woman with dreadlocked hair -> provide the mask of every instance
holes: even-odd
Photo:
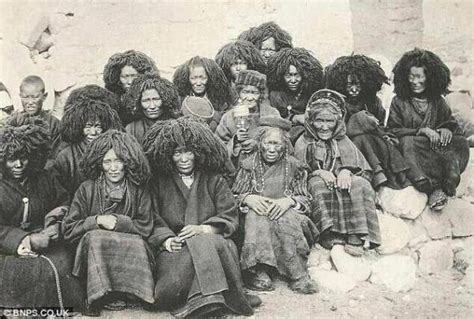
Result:
[[[180,116],[180,102],[177,90],[173,84],[169,81],[158,76],[160,75],[147,73],[143,75],[139,75],[133,82],[130,88],[124,97],[127,108],[133,111],[140,118],[126,125],[126,132],[132,135],[141,143],[146,132],[157,120],[166,120],[176,118]]]
[[[436,210],[440,210],[447,204],[447,196],[455,196],[456,188],[460,181],[460,175],[466,167],[469,160],[469,146],[467,140],[464,138],[457,122],[453,117],[450,108],[442,96],[447,93],[450,82],[450,70],[435,53],[420,49],[415,49],[405,53],[395,66],[393,70],[396,96],[392,100],[387,127],[400,139],[400,149],[409,166],[409,177],[417,189],[428,194],[430,207]]]
[[[371,168],[361,153],[346,135],[346,127],[344,122],[345,104],[343,96],[335,91],[323,89],[314,93],[308,103],[308,108],[305,114],[305,134],[301,136],[295,145],[295,153],[297,158],[305,162],[310,169],[310,176],[308,182],[308,188],[313,200],[313,210],[311,216],[321,234],[320,243],[325,249],[331,249],[335,243],[345,245],[344,250],[351,255],[360,256],[364,253],[364,247],[373,248],[381,244],[380,230],[375,205],[376,194],[370,184],[371,174]]]
[[[206,124],[189,117],[182,117],[176,120],[160,121],[154,124],[145,136],[144,147],[154,170],[154,174],[160,177],[153,180],[156,215],[154,221],[154,229],[148,241],[156,253],[156,269],[155,303],[158,308],[172,310],[176,317],[205,316],[220,310],[230,310],[242,315],[253,315],[252,305],[261,304],[259,298],[245,294],[238,263],[238,256],[235,244],[229,239],[238,228],[237,204],[225,180],[221,174],[224,170],[227,156],[225,147],[214,135]]]
[[[129,50],[122,53],[117,53],[111,56],[104,68],[103,77],[105,88],[117,95],[117,96],[122,103],[123,94],[124,95],[130,87],[133,81],[139,74],[143,74],[146,72],[153,72],[158,74],[158,70],[153,59],[141,52],[133,50]],[[125,125],[134,120],[135,116],[132,110],[126,109],[124,108],[122,112],[119,113],[124,124]]]
[[[239,72],[242,70],[255,70],[261,73],[265,73],[265,63],[256,47],[251,42],[240,40],[231,42],[223,46],[218,52],[215,59],[217,63],[223,70],[230,84],[231,90],[231,100],[233,105],[237,103],[239,97],[235,87],[235,81]]]
[[[386,113],[381,101],[377,96],[377,92],[381,90],[383,84],[388,83],[388,79],[380,65],[377,61],[364,55],[353,55],[338,57],[328,70],[326,77],[326,87],[336,91],[346,96],[345,105],[347,112],[345,118],[347,129],[347,134],[368,161],[373,171],[372,185],[376,189],[382,186],[386,186],[396,189],[401,189],[411,184],[406,175],[408,166],[396,146],[395,137],[383,128]]]
[[[145,154],[136,139],[129,134],[115,130],[109,130],[90,143],[82,158],[81,167],[88,180],[82,183],[76,192],[69,211],[63,221],[64,239],[73,244],[78,245],[72,274],[87,281],[87,303],[91,311],[99,311],[102,306],[114,307],[115,310],[125,307],[127,299],[132,295],[148,303],[152,303],[154,284],[152,272],[153,255],[148,253],[149,249],[146,242],[153,228],[153,216],[152,199],[146,184],[151,174]]]
[[[268,86],[270,93],[270,104],[277,109],[282,117],[292,121],[292,128],[290,132],[290,138],[293,144],[304,131],[304,115],[308,99],[316,91],[322,87],[323,69],[319,61],[307,50],[303,48],[284,48],[274,55],[268,60],[267,72],[268,80]]]
[[[88,144],[102,133],[110,129],[122,129],[121,122],[117,112],[105,101],[90,99],[78,95],[78,100],[72,100],[68,103],[63,117],[61,123],[61,137],[64,142],[68,144],[58,154],[52,168],[53,172],[57,177],[61,184],[68,192],[72,200],[76,190],[85,178],[79,167],[79,163],[82,158],[85,149]]]
[[[50,133],[47,125],[42,119],[28,117],[16,126],[7,125],[0,130],[0,298],[0,306],[8,308],[63,307],[72,307],[76,310],[83,310],[84,293],[80,282],[71,276],[71,272],[74,255],[60,240],[62,236],[60,229],[61,220],[68,208],[68,193],[57,183],[56,179],[43,169],[47,158],[50,144]]]
[[[204,97],[210,101],[215,111],[214,116],[209,125],[214,132],[222,116],[229,108],[231,104],[230,88],[226,76],[218,64],[213,60],[199,56],[195,56],[177,68],[173,77],[173,82],[176,86],[182,101],[187,96],[193,96]]]
[[[287,120],[275,117],[261,117],[257,140],[259,144],[258,151],[242,162],[242,165],[232,189],[241,203],[240,209],[244,216],[244,242],[241,254],[241,269],[245,271],[247,287],[253,290],[267,291],[274,290],[274,286],[268,272],[276,272],[289,279],[291,289],[297,293],[310,294],[317,292],[317,287],[308,274],[307,264],[310,248],[315,242],[318,232],[316,227],[306,214],[311,212],[311,197],[307,189],[307,171],[305,165],[291,155],[293,149],[288,134],[292,124]]]
[[[279,51],[284,48],[292,48],[292,38],[290,34],[286,31],[282,29],[279,25],[272,21],[261,24],[257,27],[253,27],[241,33],[238,37],[239,40],[245,40],[250,42],[254,44],[257,49],[259,50],[262,57],[265,62],[268,63],[269,58]]]

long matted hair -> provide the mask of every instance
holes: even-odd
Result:
[[[290,34],[286,31],[282,29],[279,25],[272,21],[261,24],[257,27],[253,27],[241,33],[238,37],[239,40],[245,40],[251,42],[255,45],[257,49],[261,49],[261,43],[271,37],[275,38],[275,44],[277,52],[283,48],[289,48],[293,47],[292,42],[292,38]]]

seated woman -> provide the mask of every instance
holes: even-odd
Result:
[[[269,58],[279,51],[284,48],[292,48],[292,38],[288,32],[284,30],[276,23],[271,21],[262,24],[256,27],[253,27],[241,33],[238,37],[239,40],[245,40],[250,42],[254,44],[257,49],[259,50],[262,57],[266,64],[268,62]]]
[[[234,106],[238,101],[239,97],[235,87],[235,83],[238,73],[243,70],[255,70],[261,73],[265,73],[265,64],[257,48],[250,42],[242,40],[237,40],[237,41],[229,43],[220,48],[215,58],[215,60],[222,69],[226,76],[230,85],[231,91],[231,102]]]
[[[83,278],[87,283],[87,303],[91,311],[100,311],[101,306],[106,305],[123,309],[125,300],[131,295],[151,304],[154,300],[153,295],[154,284],[152,272],[153,259],[146,242],[153,228],[153,212],[151,196],[145,185],[150,176],[150,171],[146,157],[137,141],[128,134],[114,130],[109,130],[96,139],[88,146],[81,162],[81,166],[88,180],[81,184],[74,197],[69,211],[63,220],[64,240],[77,245],[76,256],[72,273],[75,277]]]
[[[125,94],[124,101],[128,109],[133,111],[133,113],[137,115],[138,119],[130,123],[126,127],[126,132],[132,135],[141,143],[146,132],[157,120],[165,120],[179,117],[179,98],[178,93],[174,85],[169,81],[160,77],[156,74],[146,73],[148,74],[138,76],[133,82],[127,93]]]
[[[50,144],[48,125],[40,119],[27,118],[27,120],[16,127],[7,125],[0,130],[0,300],[0,307],[13,308],[57,307],[72,307],[74,311],[83,311],[84,299],[84,291],[80,282],[71,275],[74,253],[61,242],[60,223],[68,204],[67,192],[43,168],[47,158]]]
[[[147,72],[158,73],[158,70],[153,59],[141,52],[133,50],[128,50],[128,51],[117,53],[111,56],[104,67],[103,75],[103,79],[106,89],[114,93],[122,103],[119,114],[122,122],[126,125],[135,119],[136,114],[131,110],[126,108],[126,105],[123,104],[123,97],[130,87],[133,81],[139,74],[143,74]]]
[[[173,77],[173,82],[176,86],[182,101],[187,96],[193,96],[204,97],[210,101],[215,111],[214,117],[210,125],[213,132],[216,128],[224,112],[228,110],[231,104],[230,90],[227,79],[224,73],[217,63],[213,60],[199,56],[195,56],[177,68]]]
[[[229,310],[242,315],[253,315],[252,305],[257,305],[261,302],[258,297],[253,297],[245,294],[241,277],[236,246],[229,238],[238,229],[238,219],[237,204],[226,182],[219,172],[224,170],[227,153],[224,146],[213,134],[206,124],[187,117],[182,117],[176,120],[160,121],[154,124],[145,137],[144,147],[157,177],[153,180],[155,204],[157,212],[154,221],[154,229],[149,241],[156,253],[156,271],[155,302],[157,307],[173,311],[176,317],[205,316],[219,310]]]
[[[277,110],[265,103],[261,103],[266,86],[266,76],[256,71],[250,70],[239,71],[236,82],[236,88],[239,95],[240,103],[238,106],[225,113],[220,122],[216,130],[216,134],[227,146],[228,152],[235,167],[238,168],[241,161],[256,149],[257,143],[254,138],[257,132],[258,124],[259,119],[263,116],[272,115],[280,117]]]
[[[270,104],[277,109],[282,117],[290,120],[293,126],[290,131],[290,139],[293,145],[299,137],[304,131],[304,115],[308,100],[313,93],[322,88],[323,68],[319,61],[307,50],[303,48],[286,48],[281,50],[270,58],[268,62],[267,72]]]
[[[309,101],[305,117],[305,134],[300,137],[295,146],[296,157],[305,162],[309,167],[311,172],[308,187],[313,199],[313,206],[312,219],[317,226],[321,236],[320,244],[328,250],[335,244],[345,244],[345,251],[351,255],[359,256],[363,254],[363,247],[366,242],[369,247],[376,247],[381,243],[379,226],[375,205],[375,199],[376,195],[370,184],[371,169],[364,157],[346,135],[346,130],[344,120],[344,98],[338,92],[324,89],[313,94]]]
[[[396,189],[401,189],[411,184],[406,175],[408,166],[396,146],[393,135],[386,132],[383,126],[386,113],[381,101],[377,96],[383,84],[389,81],[378,62],[364,55],[339,56],[326,73],[326,87],[336,91],[346,96],[345,105],[347,112],[345,118],[347,129],[347,134],[368,161],[373,171],[372,185],[377,190],[381,185]]]
[[[72,100],[66,106],[64,115],[61,122],[61,138],[67,144],[58,154],[52,168],[53,174],[55,174],[61,185],[68,191],[71,201],[80,184],[86,179],[79,168],[79,163],[83,156],[86,146],[101,134],[109,129],[122,129],[121,123],[118,113],[107,104],[105,100],[93,99],[80,95],[77,100]]]
[[[314,243],[317,235],[316,227],[306,214],[311,213],[311,206],[310,196],[307,189],[307,172],[305,166],[291,155],[293,149],[287,133],[291,127],[291,123],[284,119],[273,117],[261,117],[260,122],[260,128],[256,139],[258,143],[258,151],[242,162],[242,165],[232,189],[241,203],[241,210],[244,215],[244,241],[241,253],[241,267],[248,277],[247,286],[254,290],[273,290],[274,286],[269,275],[269,271],[276,271],[291,281],[290,288],[296,292],[306,294],[311,294],[317,292],[316,284],[310,279],[307,267],[307,262],[311,247]]]
[[[456,188],[460,181],[460,175],[467,166],[469,159],[469,146],[467,140],[463,137],[457,122],[451,114],[451,110],[442,96],[446,93],[450,82],[450,70],[435,53],[425,50],[415,49],[404,54],[394,67],[394,82],[396,95],[392,101],[387,127],[398,137],[400,144],[399,148],[409,167],[408,176],[417,189],[429,195],[429,205],[436,210],[442,209],[447,204],[447,196],[455,196]]]

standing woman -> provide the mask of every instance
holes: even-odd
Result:
[[[305,162],[310,168],[310,178],[308,182],[309,191],[313,198],[313,209],[312,218],[321,234],[320,244],[328,250],[335,244],[344,244],[346,252],[352,255],[359,256],[363,254],[363,247],[366,242],[371,249],[381,244],[379,224],[376,213],[375,202],[376,194],[370,184],[371,170],[369,165],[361,153],[346,135],[344,101],[343,96],[334,91],[323,89],[313,94],[308,103],[308,108],[305,115],[305,134],[300,137],[295,146],[296,157]]]
[[[450,81],[450,70],[435,53],[420,49],[415,49],[405,53],[395,66],[393,71],[396,96],[392,99],[387,127],[400,139],[400,149],[409,166],[409,177],[417,189],[429,195],[429,206],[436,210],[441,210],[446,204],[449,196],[454,196],[460,180],[460,175],[467,166],[469,159],[469,146],[467,140],[463,137],[457,121],[453,117],[450,108],[443,97],[447,92]]]
[[[143,74],[146,72],[153,72],[158,73],[158,70],[153,59],[141,52],[133,50],[129,50],[124,52],[115,54],[110,57],[104,68],[103,75],[103,80],[105,84],[105,88],[116,94],[120,101],[123,102],[123,96],[129,89],[133,81],[139,74]],[[119,114],[124,125],[125,125],[134,120],[136,114],[131,110],[122,105]]]
[[[154,124],[145,136],[144,147],[157,177],[153,182],[155,203],[157,211],[154,222],[154,229],[149,241],[156,253],[157,264],[155,294],[156,305],[163,309],[172,310],[176,317],[205,316],[219,310],[229,310],[242,315],[253,315],[251,304],[256,305],[260,303],[259,298],[245,295],[239,267],[236,245],[229,239],[238,228],[238,219],[237,204],[225,180],[220,173],[224,170],[227,154],[224,146],[213,134],[207,125],[188,117],[182,117],[176,120],[160,121]]]
[[[265,63],[268,63],[269,58],[279,51],[284,48],[292,48],[292,38],[290,34],[286,31],[282,29],[279,25],[272,21],[261,24],[257,27],[253,27],[241,33],[238,37],[239,40],[245,40],[250,42],[254,44],[257,49],[260,50],[260,53]]]
[[[224,73],[217,63],[213,60],[199,56],[195,56],[177,68],[173,77],[173,82],[176,86],[182,101],[187,96],[193,96],[204,97],[210,101],[215,111],[214,117],[210,125],[213,132],[219,123],[222,116],[229,108],[231,104],[230,90],[227,79]]]
[[[132,110],[139,118],[126,126],[126,132],[132,135],[141,143],[146,132],[157,120],[166,120],[176,118],[180,116],[179,105],[179,98],[177,90],[171,81],[161,78],[157,74],[148,73],[143,75],[139,75],[133,82],[130,88],[124,98],[125,103],[128,109]]]
[[[84,295],[81,283],[71,275],[74,253],[63,244],[60,229],[61,220],[68,208],[68,197],[66,192],[57,182],[52,175],[47,173],[43,168],[47,158],[50,145],[50,135],[48,125],[41,119],[26,118],[24,122],[14,126],[7,125],[0,130],[0,302],[0,307],[12,308],[59,307],[72,307],[76,311],[83,309]]]
[[[129,134],[114,130],[109,130],[96,139],[88,146],[81,162],[81,166],[88,180],[81,184],[74,197],[70,209],[63,222],[65,240],[77,246],[76,257],[72,274],[77,277],[84,278],[87,283],[87,301],[90,309],[99,310],[105,304],[124,307],[124,301],[131,295],[149,303],[153,302],[153,291],[154,285],[152,271],[153,258],[149,251],[146,241],[152,230],[153,224],[153,211],[151,197],[146,184],[150,176],[148,163],[139,143]]]
[[[79,162],[81,161],[87,145],[102,133],[110,129],[122,129],[121,122],[118,113],[103,101],[91,99],[82,96],[76,100],[70,100],[71,104],[67,104],[65,108],[66,110],[61,122],[61,137],[64,142],[69,143],[58,154],[52,168],[60,183],[68,192],[71,199],[72,199],[77,189],[82,182],[85,181],[85,177],[79,167]]]
[[[322,88],[323,68],[319,61],[307,50],[303,48],[284,48],[274,55],[268,60],[267,74],[268,78],[268,86],[270,93],[270,104],[277,109],[282,117],[291,121],[292,125],[290,132],[290,140],[294,144],[298,138],[304,131],[304,115],[308,100],[313,93]]]
[[[373,171],[372,185],[377,191],[381,185],[396,189],[401,189],[411,184],[407,177],[408,166],[396,146],[396,140],[393,135],[385,131],[384,124],[386,113],[381,101],[377,96],[384,83],[388,83],[388,79],[378,61],[363,55],[353,55],[338,57],[326,74],[326,87],[345,95],[345,106],[347,111],[345,118],[347,129],[347,134],[362,153],[369,163]]]
[[[236,104],[239,98],[235,86],[235,82],[240,71],[245,70],[255,70],[261,73],[265,73],[265,63],[256,47],[251,42],[240,40],[226,44],[217,53],[215,60],[225,73],[231,88],[231,99],[232,105]]]

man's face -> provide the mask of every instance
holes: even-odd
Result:
[[[285,151],[285,143],[281,133],[277,130],[273,129],[268,132],[264,136],[261,141],[261,146],[260,144],[262,156],[265,162],[269,164],[272,164],[280,160]]]
[[[144,115],[149,119],[154,120],[160,117],[162,113],[161,107],[163,102],[162,103],[162,99],[156,89],[148,89],[143,91],[141,99],[141,104],[143,111]]]
[[[240,71],[247,70],[248,66],[246,61],[242,59],[239,58],[232,62],[232,63],[230,67],[231,75],[234,81],[236,79]]]
[[[43,103],[47,96],[47,93],[44,92],[44,87],[39,83],[26,83],[21,86],[20,91],[20,96],[23,108],[25,112],[31,115],[38,115],[42,109]]]
[[[206,72],[203,66],[195,66],[190,69],[189,79],[192,89],[192,90],[196,95],[201,96],[205,94],[206,89],[206,85],[208,81],[208,77]]]
[[[360,81],[358,77],[351,74],[349,74],[347,79],[347,83],[346,87],[347,95],[352,99],[357,99],[361,91],[361,85]]]
[[[251,85],[247,85],[243,87],[239,93],[239,97],[242,103],[243,104],[248,105],[249,108],[252,109],[257,106],[258,106],[261,95],[261,94],[260,90],[256,87]]]
[[[302,80],[302,76],[298,71],[296,67],[292,65],[290,65],[284,76],[284,79],[286,84],[288,88],[291,92],[296,92],[299,90]]]
[[[138,73],[136,69],[131,66],[127,65],[121,69],[120,78],[119,78],[123,89],[126,91],[129,89],[133,81],[138,75]]]
[[[8,174],[13,178],[19,180],[23,179],[27,166],[29,162],[29,160],[25,158],[20,158],[16,159],[10,159],[6,161],[6,166]]]

